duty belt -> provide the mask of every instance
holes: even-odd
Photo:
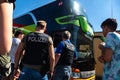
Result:
[[[33,65],[27,64],[23,64],[23,66],[36,70],[40,72],[42,70],[43,66],[44,65]]]

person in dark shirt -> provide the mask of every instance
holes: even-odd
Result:
[[[53,74],[55,62],[55,59],[54,50],[52,38],[48,35],[43,32],[46,30],[46,25],[47,23],[45,21],[41,20],[37,22],[36,31],[34,32],[32,32],[25,36],[22,40],[19,46],[15,56],[15,60],[14,73],[14,77],[19,77],[19,80],[48,80],[48,76],[47,74],[49,71],[49,75],[52,76]],[[23,66],[20,76],[20,78],[18,74],[20,71],[19,67],[18,64],[19,66],[19,61],[21,57],[23,51],[24,51],[24,55],[22,59]]]
[[[76,56],[77,54],[75,50],[75,49],[74,45],[70,42],[70,39],[71,35],[69,31],[64,31],[62,34],[62,40],[64,41],[62,41],[58,44],[57,49],[55,55],[55,61],[56,67],[55,65],[55,70],[53,78],[53,80],[69,80],[70,79],[71,71],[71,66],[73,62],[73,59],[78,57]]]

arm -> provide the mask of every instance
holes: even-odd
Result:
[[[4,0],[0,0],[0,54],[4,55],[5,54],[9,52],[12,44],[12,19],[13,7],[13,3],[4,2],[6,1]]]
[[[106,48],[104,43],[100,43],[99,48],[100,49],[102,53],[100,57],[99,56],[98,60],[103,63],[104,61],[107,62],[111,61],[113,52],[112,49],[108,48]]]
[[[53,44],[50,44],[49,47],[49,52],[50,62],[50,66],[49,70],[48,75],[49,80],[51,80],[51,79],[53,75],[55,64],[55,60],[54,49]]]
[[[49,50],[50,62],[50,71],[53,72],[54,71],[55,61],[54,49],[53,44],[52,38],[50,36],[49,40],[50,42],[49,46]]]
[[[103,42],[101,43],[100,43],[98,47],[102,52],[101,56],[98,57],[98,60],[102,63],[104,63],[104,59],[102,53],[103,55],[104,50],[103,52],[103,49],[105,45],[105,43]]]
[[[79,59],[78,58],[78,54],[75,48],[74,52],[74,56],[73,60]]]
[[[52,71],[54,71],[55,62],[55,58],[53,45],[50,45],[49,48],[50,61],[50,71],[54,72]]]
[[[25,46],[25,45],[22,41],[19,45],[17,50],[15,54],[15,61],[14,59],[15,65],[14,66],[15,68],[18,67],[19,63],[19,61],[21,58],[22,55],[23,57],[23,53]]]
[[[25,50],[24,50],[26,46],[25,43],[26,45],[26,39],[27,35],[25,36],[24,36],[20,43],[19,44],[19,45],[15,54],[15,56],[14,63],[15,61],[14,66],[15,68],[18,67],[20,59],[22,59],[24,55]]]
[[[15,54],[15,56],[14,63],[15,61],[14,66],[13,79],[17,80],[15,79],[19,78],[20,73],[19,64],[20,60],[23,56],[24,49],[25,47],[25,45],[22,41],[19,45]]]
[[[61,55],[60,53],[56,53],[55,56],[55,64],[56,66],[58,62]]]
[[[116,43],[115,45],[116,42],[113,36],[115,34],[113,33],[108,33],[106,37],[106,39],[105,43],[100,43],[99,48],[100,49],[101,49],[102,54],[100,59],[103,61],[107,62],[111,61],[113,53],[113,52],[115,49]]]
[[[15,79],[19,78],[20,73],[19,64],[20,60],[23,56],[24,49],[25,47],[25,45],[22,41],[19,45],[15,54],[15,56],[14,63],[15,61],[14,65],[14,69],[12,79],[15,80],[13,79],[17,80]]]
[[[110,62],[112,58],[113,53],[112,49],[104,47],[104,49],[102,51],[102,56],[105,62]]]
[[[63,42],[61,41],[58,45],[56,50],[55,59],[55,64],[56,66],[60,58],[62,50],[63,50]]]

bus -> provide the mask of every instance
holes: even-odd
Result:
[[[45,20],[47,23],[47,28],[46,33],[50,35],[52,38],[54,43],[54,47],[56,47],[61,39],[61,32],[65,30],[66,30],[70,31],[71,35],[71,39],[70,39],[72,43],[73,43],[76,48],[78,55],[78,59],[76,60],[74,60],[74,62],[72,66],[72,69],[71,80],[95,80],[95,64],[93,47],[93,43],[94,31],[91,24],[90,23],[87,17],[86,13],[84,9],[77,0],[57,0],[40,7],[39,7],[24,14],[20,16],[16,17],[14,17],[13,22],[14,28],[23,30],[25,33],[26,34],[32,31],[35,31],[36,22],[39,20]]]

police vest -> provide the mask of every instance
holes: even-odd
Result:
[[[26,64],[37,65],[41,65],[48,64],[49,58],[48,48],[49,40],[48,41],[49,36],[47,34],[41,33],[30,33],[26,38],[26,43],[25,54],[23,58],[22,62]]]
[[[73,61],[74,53],[75,48],[73,44],[71,43],[66,42],[64,41],[65,46],[62,51],[60,58],[57,65],[72,65]]]

